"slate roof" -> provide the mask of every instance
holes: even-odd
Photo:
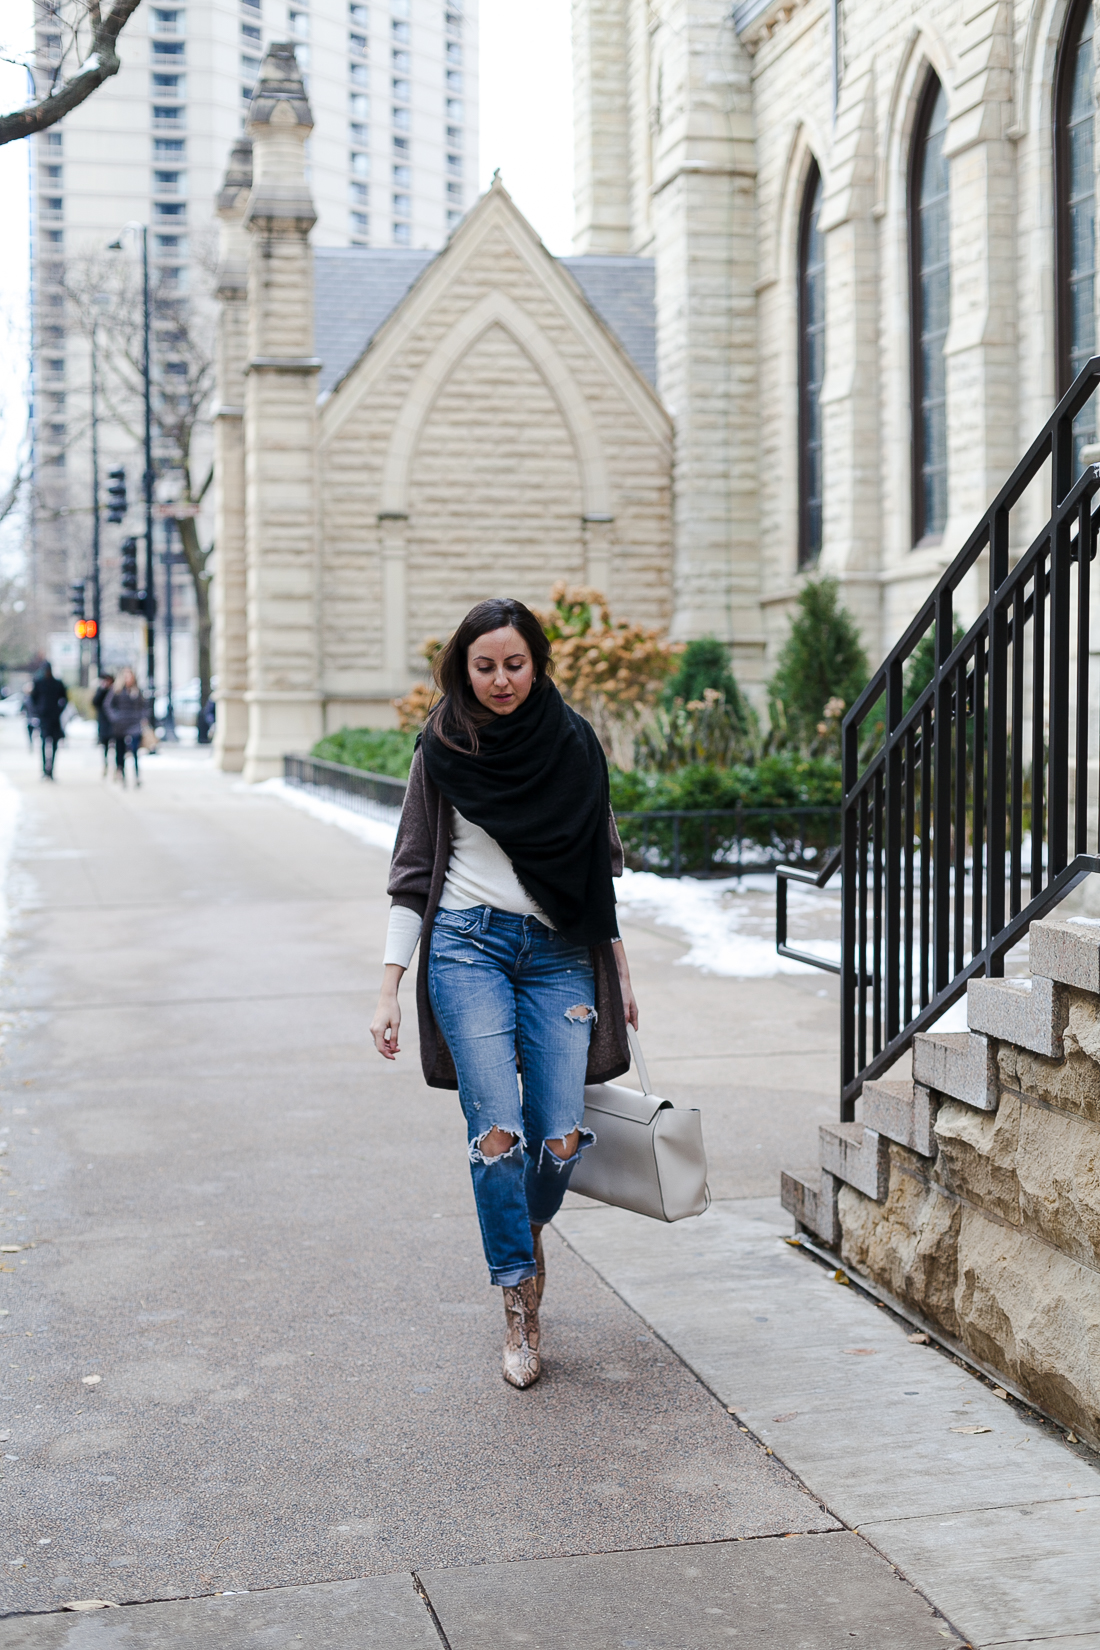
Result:
[[[390,314],[396,309],[423,270],[439,255],[435,252],[394,249],[316,247],[314,253],[315,353],[323,364],[319,377],[318,395],[326,395],[353,364]]]
[[[557,260],[573,275],[593,308],[623,346],[635,365],[652,386],[656,384],[655,267],[654,259],[622,256],[577,256]]]
[[[438,253],[397,249],[315,247],[314,253],[315,352],[322,362],[317,394],[324,398],[350,368]],[[584,256],[559,259],[577,282],[588,301],[651,384],[656,380],[655,329],[655,284],[653,260],[644,258]]]

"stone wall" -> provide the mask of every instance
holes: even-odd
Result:
[[[1100,1449],[1100,935],[1097,924],[1047,919],[1031,924],[1031,981],[972,981],[968,1005],[969,1033],[917,1035],[913,1051],[914,1081],[865,1083],[862,1122],[822,1129],[822,1168],[818,1176],[784,1176],[784,1202],[801,1221],[832,1245],[855,1274],[863,1274],[1040,1407]]]

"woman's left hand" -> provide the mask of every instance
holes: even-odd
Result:
[[[612,947],[617,965],[620,987],[626,1021],[637,1031],[639,1023],[637,1003],[633,991],[625,949],[621,940],[616,940]]]

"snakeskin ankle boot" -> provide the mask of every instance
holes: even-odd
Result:
[[[537,1280],[530,1278],[513,1287],[506,1287],[502,1289],[507,1328],[503,1353],[502,1370],[504,1381],[522,1390],[534,1384],[541,1372]]]
[[[531,1229],[534,1255],[537,1271],[536,1276],[537,1294],[540,1304],[544,1293],[546,1277],[546,1270],[542,1239],[543,1226],[532,1224]]]

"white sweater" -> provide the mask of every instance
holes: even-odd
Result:
[[[461,910],[482,906],[519,915],[533,915],[551,929],[553,924],[522,887],[507,855],[490,835],[452,808],[451,849],[447,874],[439,902],[442,909]],[[421,932],[422,918],[407,906],[393,906],[390,913],[383,963],[409,968]]]

